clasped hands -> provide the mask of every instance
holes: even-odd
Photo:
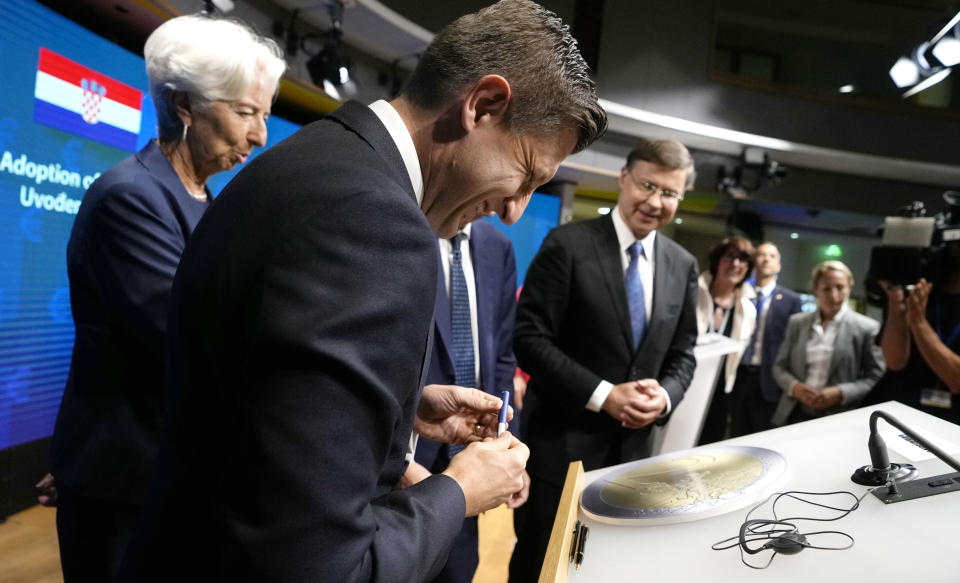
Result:
[[[839,406],[842,402],[842,393],[839,387],[833,386],[816,389],[803,382],[797,382],[791,389],[791,395],[798,401],[805,404],[812,409],[816,411],[824,411]]]
[[[472,516],[506,502],[513,506],[519,497],[526,498],[528,480],[524,479],[526,462],[530,454],[527,446],[507,432],[497,438],[498,417],[502,399],[478,390],[448,385],[426,385],[421,396],[413,430],[421,435],[444,443],[468,444],[464,450],[452,458],[448,467],[443,473],[457,481],[463,491],[466,503],[466,516]],[[507,418],[512,420],[513,412],[511,407]]]
[[[665,395],[656,379],[643,379],[614,385],[601,408],[615,419],[619,421],[624,428],[633,429],[639,429],[651,424],[661,416],[666,407],[667,403]]]

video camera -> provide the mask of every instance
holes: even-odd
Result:
[[[870,265],[865,284],[868,302],[878,306],[885,305],[885,295],[879,284],[881,280],[905,287],[911,286],[922,278],[934,283],[945,282],[955,269],[960,268],[960,191],[945,191],[943,197],[948,206],[947,210],[929,218],[922,202],[915,201],[901,208],[897,216],[885,217],[881,244],[872,249]]]

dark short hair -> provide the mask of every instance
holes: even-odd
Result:
[[[756,252],[754,247],[750,241],[743,237],[736,236],[725,238],[713,246],[709,253],[709,273],[715,277],[720,260],[728,253],[732,251],[740,254],[741,258],[747,263],[747,270],[745,275],[737,284],[738,287],[744,282],[753,270],[756,262]]]
[[[506,117],[509,129],[519,134],[534,133],[551,136],[562,129],[573,128],[577,133],[575,152],[584,149],[601,136],[607,125],[606,113],[599,105],[594,83],[588,75],[588,68],[569,29],[555,14],[528,0],[503,0],[474,13],[463,16],[441,30],[425,51],[402,93],[408,101],[424,109],[435,110],[444,108],[462,92],[485,75],[493,74],[503,76],[511,86],[512,94]]]
[[[686,147],[677,140],[667,139],[642,138],[628,155],[626,163],[627,170],[631,170],[636,161],[643,161],[672,169],[680,169],[686,171],[686,188],[692,187],[696,174],[692,156]]]

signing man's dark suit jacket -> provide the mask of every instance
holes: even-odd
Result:
[[[478,387],[491,394],[499,396],[503,390],[509,391],[513,403],[513,377],[517,366],[513,351],[513,334],[516,311],[516,265],[511,241],[487,221],[476,221],[470,225],[468,243],[473,272],[476,297],[478,356],[480,382]],[[438,269],[436,316],[433,348],[426,384],[455,384],[450,301],[442,269]],[[477,518],[466,519],[453,547],[447,563],[435,582],[468,582],[472,580],[478,564],[478,539]],[[417,442],[415,460],[432,472],[444,471],[449,462],[448,449],[436,441],[421,437]],[[515,408],[515,415],[508,428],[515,436],[519,435],[519,410]]]
[[[621,252],[610,215],[557,227],[546,239],[528,270],[518,309],[515,348],[520,367],[531,376],[529,388],[534,397],[524,416],[525,438],[531,450],[528,473],[557,485],[562,483],[568,462],[581,459],[588,470],[649,456],[651,426],[638,430],[625,429],[605,412],[592,412],[584,407],[602,379],[614,383],[655,377],[668,393],[673,409],[679,405],[695,369],[697,267],[694,257],[668,238],[658,234],[655,239],[652,309],[643,340],[634,351]]]
[[[465,513],[465,499],[455,480],[440,474],[404,490],[393,490],[403,472],[430,343],[436,287],[437,241],[417,203],[400,154],[381,121],[366,106],[350,103],[260,155],[224,189],[194,233],[175,279],[169,323],[168,362],[168,413],[156,486],[120,576],[128,581],[422,581],[433,575],[442,565]]]
[[[109,169],[86,191],[66,249],[72,312],[76,329],[71,365],[54,433],[52,451],[52,469],[59,486],[84,497],[136,505],[142,504],[156,460],[163,402],[165,332],[170,291],[182,251],[209,203],[193,200],[156,143],[151,141],[143,150]]]

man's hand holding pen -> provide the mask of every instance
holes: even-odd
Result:
[[[419,434],[438,442],[464,444],[490,437],[497,437],[498,417],[502,402],[500,398],[479,390],[449,385],[426,385],[423,390],[419,404],[414,429]],[[512,419],[513,411],[511,407],[508,412],[508,419]]]
[[[472,443],[457,455],[452,458],[449,466],[443,473],[457,481],[463,491],[466,503],[466,516],[472,516],[496,507],[508,501],[524,488],[524,468],[530,452],[527,446],[512,436],[508,431],[497,438],[488,438],[481,442]]]
[[[504,400],[479,390],[447,385],[426,385],[423,390],[414,427],[415,431],[428,438],[447,443],[469,443],[466,448],[451,459],[450,464],[443,473],[457,481],[463,491],[466,503],[466,516],[472,516],[511,500],[516,494],[524,491],[524,469],[530,450],[507,431],[497,438],[499,415]],[[514,411],[508,407],[506,418],[511,419]]]

